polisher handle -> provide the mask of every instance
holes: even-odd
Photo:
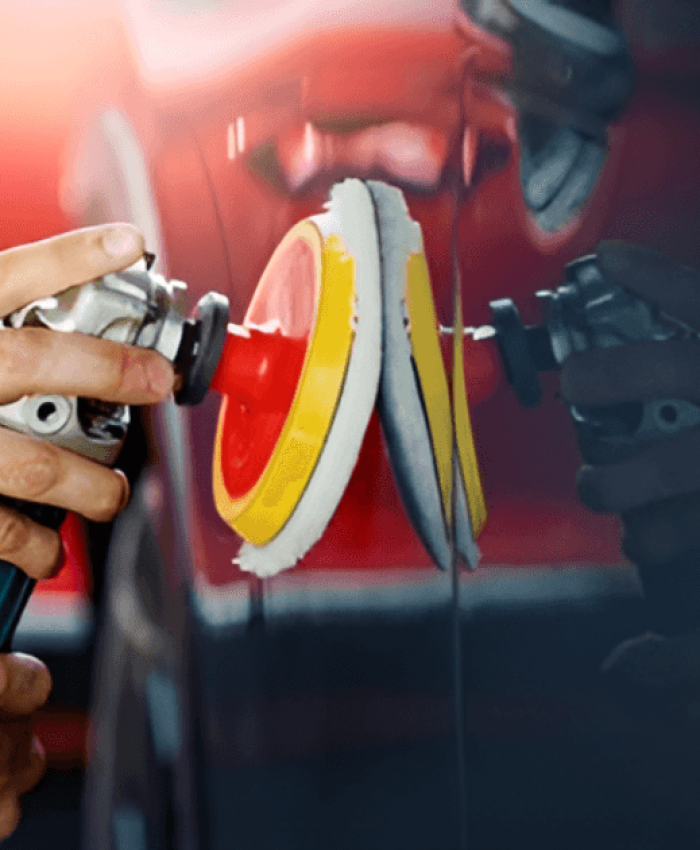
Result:
[[[16,628],[36,583],[35,579],[30,578],[27,574],[13,564],[0,559],[0,652],[9,653]],[[0,501],[16,510],[20,511],[34,521],[58,531],[66,516],[66,512],[62,509],[27,501],[16,500],[7,498]]]

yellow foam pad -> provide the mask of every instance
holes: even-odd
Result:
[[[222,449],[222,427],[227,406],[224,398],[219,418],[213,459],[213,490],[217,510],[224,520],[247,541],[261,547],[279,534],[293,513],[313,473],[329,432],[342,391],[347,367],[353,350],[356,293],[355,280],[355,262],[336,233],[325,237],[312,221],[306,219],[291,229],[275,251],[261,279],[262,286],[269,269],[273,268],[278,253],[285,251],[292,240],[303,239],[313,251],[316,269],[316,312],[299,383],[287,418],[269,461],[255,485],[242,498],[232,499],[226,489],[221,471]]]
[[[425,254],[421,252],[410,255],[407,264],[406,304],[410,320],[409,333],[415,367],[425,410],[439,484],[447,531],[451,528],[453,475],[452,452],[453,439],[451,418],[449,386],[439,342],[439,328]]]
[[[454,415],[456,444],[458,465],[465,487],[473,536],[476,541],[483,529],[488,516],[486,501],[482,483],[471,424],[464,370],[464,330],[462,310],[461,290],[458,280],[454,288],[453,353],[452,398]]]

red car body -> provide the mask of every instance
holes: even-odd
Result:
[[[506,42],[472,28],[449,0],[396,11],[338,3],[336,26],[319,16],[318,4],[299,5],[293,21],[283,17],[284,3],[245,17],[238,52],[227,59],[224,31],[237,25],[234,4],[197,14],[152,4],[34,3],[9,4],[3,25],[1,113],[4,119],[1,247],[38,239],[89,221],[117,217],[124,192],[94,120],[108,108],[123,115],[138,140],[158,213],[168,274],[187,282],[192,302],[212,288],[231,298],[233,321],[241,319],[270,253],[293,223],[320,210],[330,185],[342,175],[379,176],[403,186],[412,215],[422,225],[439,318],[449,325],[452,285],[450,250],[453,227],[458,231],[465,321],[469,326],[489,322],[488,301],[512,296],[532,321],[538,320],[534,291],[559,284],[564,264],[593,248],[600,238],[622,238],[655,247],[691,264],[700,264],[696,222],[700,219],[700,103],[696,96],[700,67],[691,32],[655,30],[651,13],[620,4],[638,71],[636,91],[622,118],[611,128],[609,153],[597,183],[579,214],[553,233],[540,229],[521,199],[517,111],[502,87],[512,62]],[[159,412],[152,424],[159,459],[144,488],[164,561],[184,563],[183,577],[203,610],[232,609],[273,593],[293,595],[315,588],[356,593],[365,588],[399,589],[442,580],[409,524],[394,484],[376,417],[372,422],[351,484],[324,537],[294,570],[264,586],[232,565],[239,541],[215,513],[209,472],[219,399],[212,394],[201,407],[180,415],[182,447],[168,445],[173,431]],[[536,410],[521,410],[505,382],[494,347],[468,345],[465,362],[476,444],[491,518],[480,540],[483,569],[544,565],[560,566],[621,565],[617,519],[588,513],[577,500],[574,475],[580,462],[567,409],[555,399],[556,379],[546,380],[546,402]],[[90,571],[76,522],[64,530],[69,556],[63,575],[38,589],[32,610],[56,618],[90,597]],[[387,126],[415,142],[427,163],[420,172],[382,152]],[[54,754],[60,756],[60,735],[53,736]]]

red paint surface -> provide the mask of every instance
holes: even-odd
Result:
[[[84,528],[81,519],[75,514],[69,513],[60,531],[65,557],[65,564],[56,577],[38,585],[37,592],[41,592],[42,586],[53,592],[59,591],[87,596],[91,590],[91,579],[88,567],[88,559]]]

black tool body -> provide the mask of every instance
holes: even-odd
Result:
[[[0,653],[10,652],[12,640],[23,611],[36,584],[36,580],[31,578],[19,568],[8,562],[0,559]],[[34,521],[55,530],[59,529],[66,517],[66,512],[62,509],[21,500],[2,499],[3,503],[21,512]]]

